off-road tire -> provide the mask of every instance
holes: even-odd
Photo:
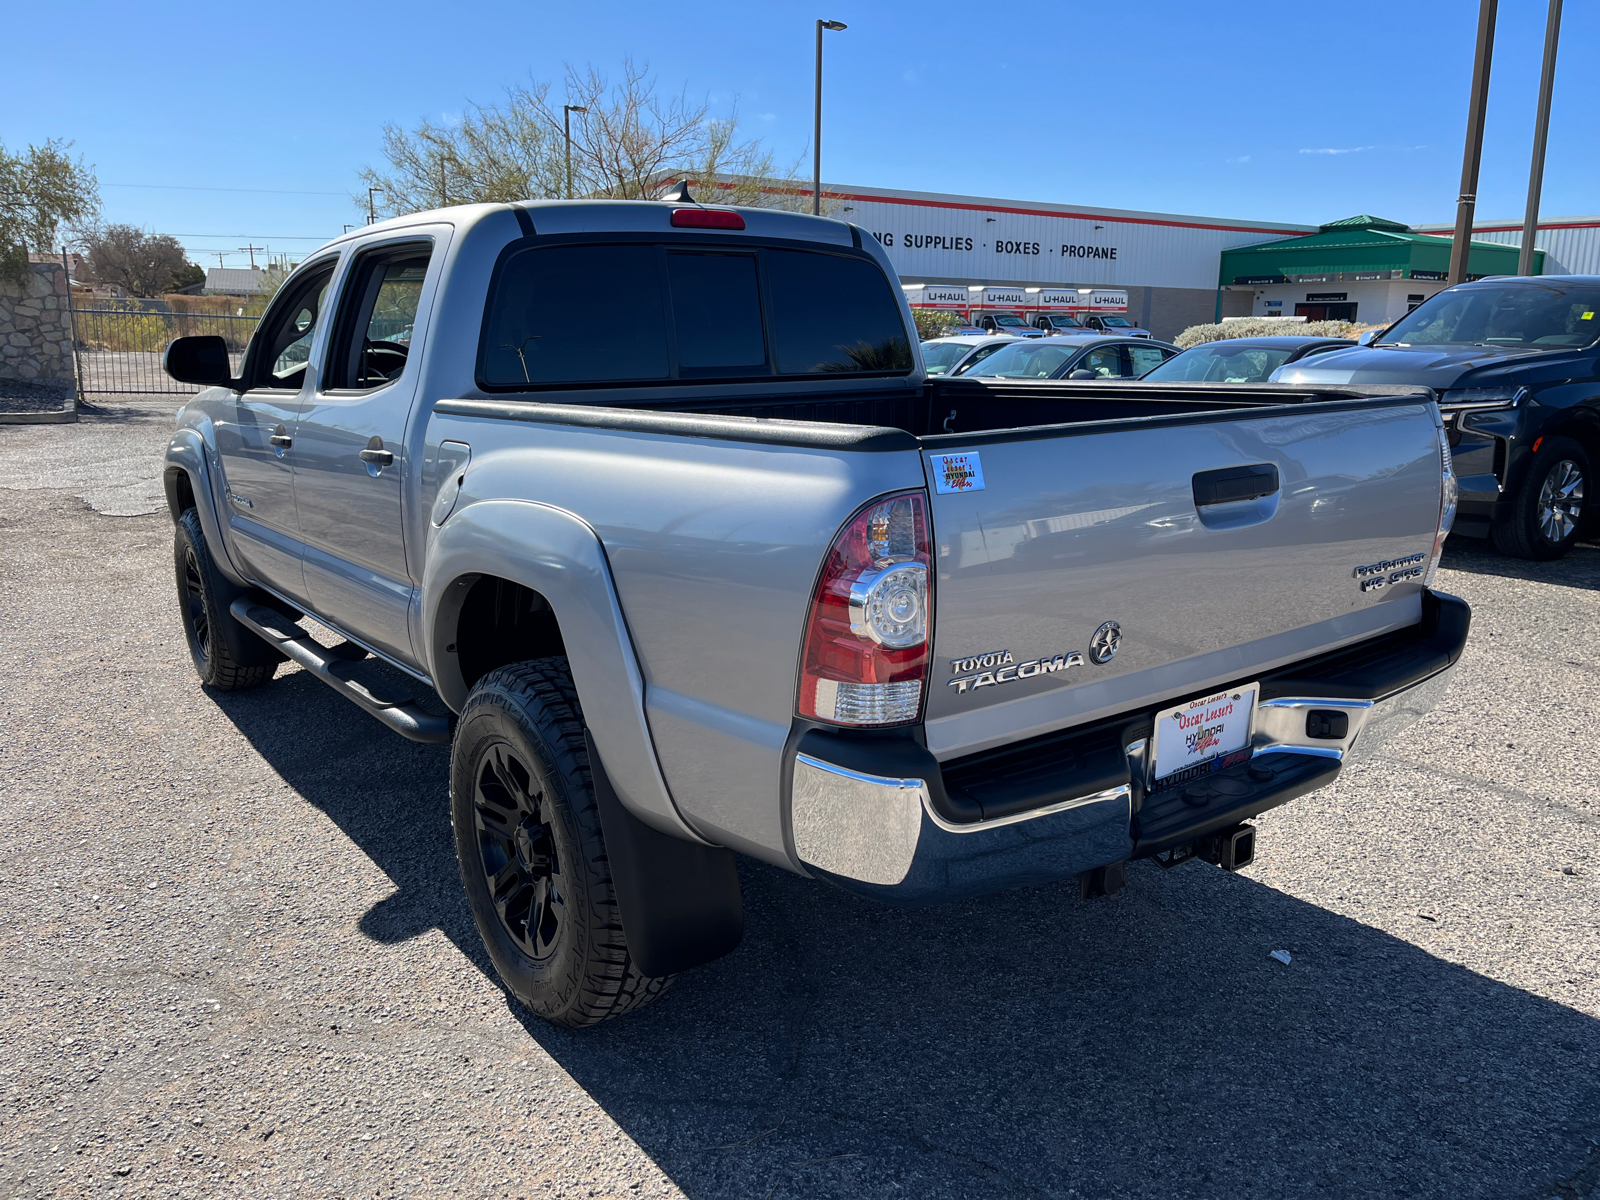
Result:
[[[452,749],[451,804],[459,865],[469,905],[489,955],[506,988],[534,1013],[553,1024],[574,1028],[593,1025],[638,1008],[663,993],[673,977],[647,978],[635,966],[625,938],[592,781],[579,702],[565,657],[549,657],[498,668],[475,683],[460,714]],[[541,877],[548,897],[560,891],[561,911],[550,925],[536,898],[524,905],[517,897],[537,893]],[[542,938],[534,927],[550,928],[547,953],[538,955]],[[489,876],[503,860],[496,877],[507,881],[496,886]]]
[[[228,648],[230,637],[236,642],[261,640],[233,618],[228,607],[237,591],[222,578],[212,558],[195,508],[186,509],[175,525],[174,556],[180,618],[192,660],[203,684],[219,691],[233,691],[260,686],[274,675],[276,662],[240,666]]]
[[[1519,558],[1544,561],[1560,558],[1570,550],[1582,533],[1588,519],[1592,496],[1585,494],[1582,507],[1565,536],[1555,539],[1548,536],[1544,527],[1542,493],[1547,481],[1571,464],[1581,473],[1581,483],[1586,493],[1593,490],[1594,483],[1588,456],[1579,442],[1563,437],[1545,437],[1532,457],[1522,485],[1514,499],[1511,515],[1493,526],[1492,536],[1495,547],[1502,553]]]

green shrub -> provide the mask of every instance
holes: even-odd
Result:
[[[956,313],[943,310],[913,309],[913,314],[919,340],[923,341],[953,335],[964,323]]]
[[[1173,342],[1181,349],[1187,349],[1203,343],[1236,338],[1270,336],[1293,336],[1349,338],[1353,341],[1362,330],[1372,327],[1364,324],[1336,320],[1300,323],[1277,318],[1232,320],[1222,324],[1204,324],[1192,326],[1182,331]]]

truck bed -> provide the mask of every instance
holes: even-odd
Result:
[[[1430,396],[1426,389],[1403,387],[1317,387],[1081,381],[996,382],[964,380],[931,380],[919,389],[777,395],[712,401],[709,397],[678,393],[668,399],[608,399],[603,406],[552,404],[514,396],[440,402],[443,411],[528,419],[543,422],[798,444],[815,440],[835,445],[872,439],[869,431],[897,430],[918,439],[1009,430],[1045,429],[1094,422],[1194,417],[1287,405],[1367,401],[1386,395]],[[664,418],[705,416],[739,419],[740,427],[710,421],[699,425],[623,416],[630,411]],[[856,427],[854,437],[842,438],[764,422]],[[910,448],[911,440],[877,437],[878,448]],[[757,429],[744,423],[762,421]]]

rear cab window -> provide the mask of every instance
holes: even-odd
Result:
[[[479,354],[478,384],[490,392],[550,387],[661,384],[683,381],[907,373],[914,361],[897,296],[883,270],[869,258],[835,251],[685,242],[681,243],[565,244],[516,247],[502,261],[491,284]]]

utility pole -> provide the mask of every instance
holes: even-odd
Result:
[[[563,124],[565,143],[565,175],[566,179],[565,198],[569,200],[573,199],[572,146],[570,123],[570,114],[574,112],[585,114],[589,111],[586,107],[563,104]]]
[[[224,268],[224,252],[216,252],[219,262],[219,270]]]
[[[250,268],[255,270],[254,253],[258,251],[265,251],[267,247],[256,247],[252,244],[237,249],[241,252],[247,252],[250,256]]]
[[[1497,0],[1480,0],[1480,8],[1461,183],[1448,280],[1451,286],[1464,282],[1468,272],[1471,238],[1481,155],[1497,8]]]
[[[1519,259],[1518,274],[1524,276],[1533,275],[1535,244],[1549,121],[1562,6],[1562,0],[1549,0],[1546,34],[1532,153],[1528,194]]]
[[[376,194],[384,194],[383,189],[379,189],[372,187],[368,187],[369,205],[369,212],[368,225],[376,223],[374,196]]]
[[[820,151],[822,124],[823,39],[824,31],[843,31],[848,28],[844,22],[818,19],[816,23],[814,137],[813,215],[820,215]]]

